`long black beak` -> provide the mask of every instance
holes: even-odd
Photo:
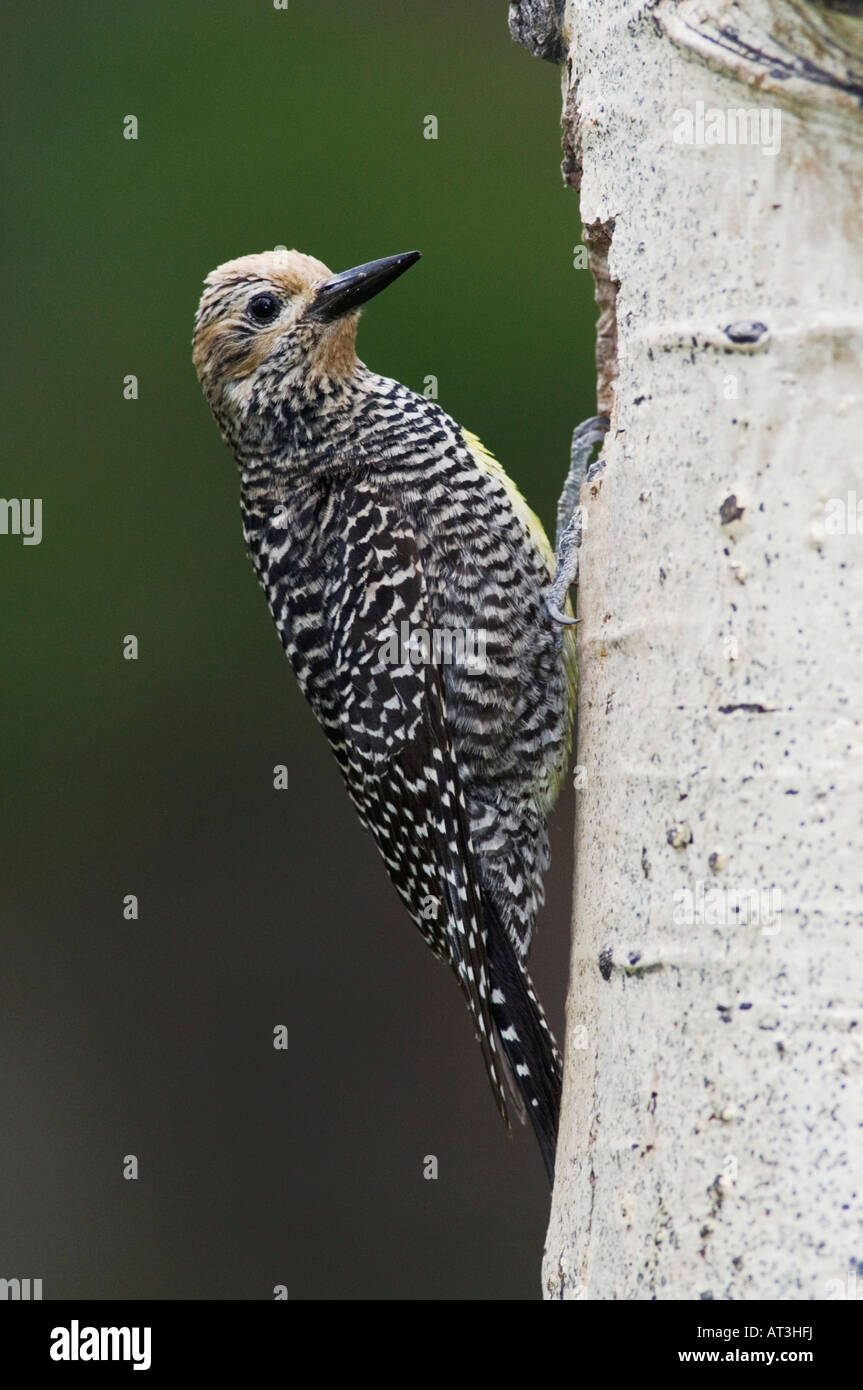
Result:
[[[361,306],[389,285],[415,263],[420,257],[419,251],[411,251],[362,264],[332,277],[319,286],[308,312],[317,318],[330,322]]]

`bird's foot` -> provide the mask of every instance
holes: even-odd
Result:
[[[582,483],[598,477],[606,463],[601,457],[589,463],[594,446],[603,440],[609,426],[608,417],[596,416],[586,420],[576,427],[572,439],[570,469],[559,500],[556,542],[556,570],[554,579],[546,598],[546,609],[552,620],[562,625],[573,625],[580,620],[567,615],[564,610],[568,592],[578,577],[579,553],[584,529],[584,514],[579,499]]]

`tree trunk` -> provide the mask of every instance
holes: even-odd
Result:
[[[863,23],[853,2],[830,7],[784,0],[637,3],[633,0],[525,0],[510,7],[512,33],[537,54],[563,64],[564,179],[578,189],[600,306],[598,410],[611,416],[604,473],[581,494],[587,515],[579,596],[580,685],[575,888],[564,1102],[543,1286],[547,1297],[603,1299],[820,1299],[863,1295],[863,1011],[861,1005],[863,898],[863,167]]]

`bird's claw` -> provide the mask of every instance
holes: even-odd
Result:
[[[553,621],[561,625],[575,625],[581,621],[580,618],[570,617],[560,608],[554,597],[549,596],[546,601],[546,607],[548,614]]]
[[[604,466],[602,455],[590,466],[589,461],[594,445],[603,440],[609,427],[609,417],[596,416],[582,422],[574,431],[572,439],[570,469],[558,506],[558,522],[556,538],[556,568],[552,585],[546,599],[546,610],[551,620],[560,625],[572,626],[581,620],[568,616],[562,609],[569,588],[577,582],[579,554],[584,524],[584,513],[579,501],[581,484],[598,476]]]

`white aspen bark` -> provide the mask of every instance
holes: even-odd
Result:
[[[511,6],[512,32],[538,54],[563,64],[565,178],[578,187],[602,314],[598,408],[611,416],[604,474],[581,493],[587,516],[580,584],[578,760],[586,783],[577,794],[576,867],[563,1112],[543,1282],[546,1297],[601,1299],[818,1299],[863,1297],[863,351],[863,22],[852,2],[836,10],[792,0],[637,3],[633,0],[531,0]]]

